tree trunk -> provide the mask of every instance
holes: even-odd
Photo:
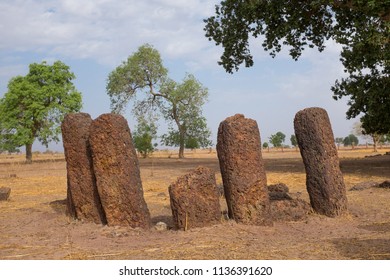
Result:
[[[179,149],[179,158],[184,158],[184,150],[185,142],[183,129],[180,126],[179,130],[179,134],[180,136],[179,140],[180,144]]]
[[[374,152],[375,152],[379,151],[377,149],[377,144],[378,140],[375,134],[374,136],[372,136],[374,148]]]
[[[184,145],[180,145],[179,152],[179,158],[184,158]]]
[[[32,144],[26,144],[26,162],[27,164],[31,164],[32,162]]]

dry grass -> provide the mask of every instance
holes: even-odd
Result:
[[[146,232],[136,229],[113,227],[113,228],[71,220],[63,214],[64,208],[60,201],[66,197],[66,165],[62,155],[39,155],[37,162],[30,165],[23,164],[23,156],[0,156],[0,187],[6,186],[12,189],[10,200],[0,203],[0,259],[390,259],[390,190],[380,189],[371,189],[355,192],[347,191],[350,208],[350,215],[333,219],[313,214],[305,221],[285,223],[277,223],[272,227],[260,227],[239,225],[231,221],[224,221],[219,225],[207,228],[190,230],[186,232],[170,230],[163,232],[153,230]],[[157,153],[154,158],[140,159],[141,173],[145,197],[154,223],[160,221],[171,222],[171,213],[169,204],[168,185],[179,177],[200,164],[215,169],[218,184],[222,183],[215,151],[206,151],[187,152],[187,158],[183,160],[178,159],[166,152]],[[368,155],[373,155],[372,150],[341,150],[340,154],[341,164],[347,189],[356,184],[367,180],[382,181],[389,179],[390,161],[384,160],[387,156],[362,159]],[[305,187],[305,177],[304,168],[298,152],[291,150],[283,152],[264,152],[268,183],[272,184],[282,182],[288,185],[291,192],[300,193],[302,198],[308,201],[308,197]],[[380,150],[383,153],[390,150]]]

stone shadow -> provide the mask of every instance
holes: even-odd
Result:
[[[347,259],[358,260],[390,260],[390,239],[368,239],[360,240],[356,238],[342,238],[338,239],[334,239],[332,242],[335,246],[338,251]]]

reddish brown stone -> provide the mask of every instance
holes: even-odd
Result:
[[[294,122],[295,133],[306,170],[306,184],[310,199],[311,206],[317,213],[332,217],[337,216],[347,211],[347,203],[346,190],[343,177],[339,165],[339,161],[336,146],[335,146],[333,133],[327,112],[321,108],[308,108],[297,113]]]
[[[204,167],[200,167],[186,175],[179,177],[177,181],[169,186],[170,200],[174,223],[177,229],[186,230],[192,228],[209,226],[221,222],[221,211],[219,201],[219,192],[216,183],[215,175],[213,171]]]
[[[296,221],[306,219],[311,210],[310,204],[303,200],[295,197],[291,193],[290,195],[288,186],[282,183],[277,183],[279,184],[269,185],[268,187],[271,205],[271,215],[273,221]]]
[[[89,114],[83,113],[76,113],[72,114],[67,114],[64,119],[61,126],[64,149],[67,166],[67,178],[68,182],[67,201],[68,214],[75,218],[87,221],[91,221],[97,223],[106,223],[104,212],[102,208],[97,188],[93,170],[91,153],[88,140],[89,136],[89,131],[92,120]]]
[[[138,159],[133,144],[130,130],[127,122],[123,116],[116,114],[103,114],[92,122],[89,140],[91,147],[94,171],[98,190],[103,207],[105,212],[108,225],[114,225],[146,228],[150,228],[150,214],[143,195],[143,190],[140,175]]]
[[[270,200],[290,200],[292,199],[290,195],[289,194],[289,190],[288,186],[282,183],[280,183],[276,184],[267,186],[269,193]]]
[[[390,181],[388,180],[387,180],[383,182],[378,185],[378,188],[390,189]]]
[[[266,176],[261,151],[260,133],[256,121],[251,119],[247,119],[242,115],[238,114],[225,120],[220,124],[218,132],[217,150],[223,181],[225,195],[228,207],[229,217],[240,223],[256,225],[268,225],[272,224],[270,217],[270,204],[268,192],[266,184]]]
[[[0,190],[0,201],[4,201],[8,200],[8,199],[10,195],[11,189],[7,187],[1,187]]]
[[[295,198],[290,198],[292,199],[271,200],[271,214],[273,221],[296,221],[303,220],[307,219],[307,217],[311,210],[310,204],[305,201],[301,199]]]

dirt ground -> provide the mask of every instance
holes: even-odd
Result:
[[[390,259],[390,189],[370,188],[358,191],[349,191],[351,187],[361,182],[372,181],[382,182],[390,178],[390,155],[375,156],[371,151],[349,151],[340,153],[340,162],[346,184],[349,204],[349,214],[338,218],[330,218],[311,213],[306,220],[295,222],[277,222],[271,227],[247,226],[226,220],[215,226],[181,231],[170,229],[161,232],[153,228],[148,231],[123,227],[109,227],[73,220],[65,215],[63,202],[66,197],[66,164],[61,155],[56,155],[36,162],[31,165],[22,164],[17,158],[11,156],[0,158],[0,187],[8,187],[12,189],[10,199],[0,203],[0,260],[15,259],[161,259],[165,260],[176,259],[216,260],[221,259],[270,259],[274,260],[313,259],[327,260],[344,259]],[[214,152],[207,154],[190,153],[186,159],[169,158],[165,155],[150,159],[139,159],[145,195],[154,225],[161,220],[172,227],[171,213],[167,186],[179,176],[200,165],[214,169],[216,173],[217,183],[221,184],[218,161]],[[291,193],[295,193],[303,199],[309,201],[305,186],[304,167],[298,151],[264,153],[268,184],[283,182],[288,185]],[[221,198],[222,209],[227,207]],[[385,150],[379,152],[384,155]]]

